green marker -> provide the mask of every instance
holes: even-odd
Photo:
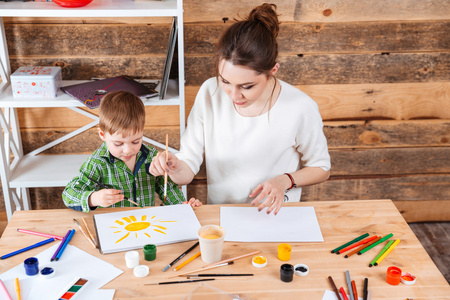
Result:
[[[331,253],[334,253],[354,243],[359,241],[368,236],[369,236],[369,233],[366,233],[362,235],[347,243],[339,247],[332,250]]]
[[[360,255],[364,253],[381,243],[392,237],[394,235],[391,233],[382,238],[378,241],[371,245],[363,249],[359,252],[358,251],[358,255]]]
[[[388,242],[387,245],[385,245],[378,255],[375,257],[369,265],[369,267],[372,267],[381,255],[383,255],[383,254],[394,242],[394,240],[392,240]]]

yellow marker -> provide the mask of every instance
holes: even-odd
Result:
[[[379,257],[378,259],[374,264],[374,266],[377,266],[391,251],[399,244],[400,240],[398,238],[383,254],[383,255]]]
[[[17,297],[18,300],[21,300],[21,295],[20,288],[19,279],[17,278],[15,278],[15,285]]]
[[[174,271],[177,271],[193,260],[201,255],[201,252],[199,252],[197,253],[188,259],[184,262],[174,269]]]

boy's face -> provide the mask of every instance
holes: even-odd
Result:
[[[137,133],[117,132],[112,135],[99,129],[99,135],[102,140],[105,141],[108,149],[113,156],[125,162],[126,163],[136,159],[136,156],[140,149],[142,144],[143,136],[143,131]]]

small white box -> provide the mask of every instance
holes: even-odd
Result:
[[[11,76],[11,81],[13,97],[18,98],[55,98],[62,82],[61,67],[19,67]]]

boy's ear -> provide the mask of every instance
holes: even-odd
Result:
[[[99,128],[98,127],[98,132],[100,137],[102,141],[105,141],[106,140],[105,135],[105,133]]]

